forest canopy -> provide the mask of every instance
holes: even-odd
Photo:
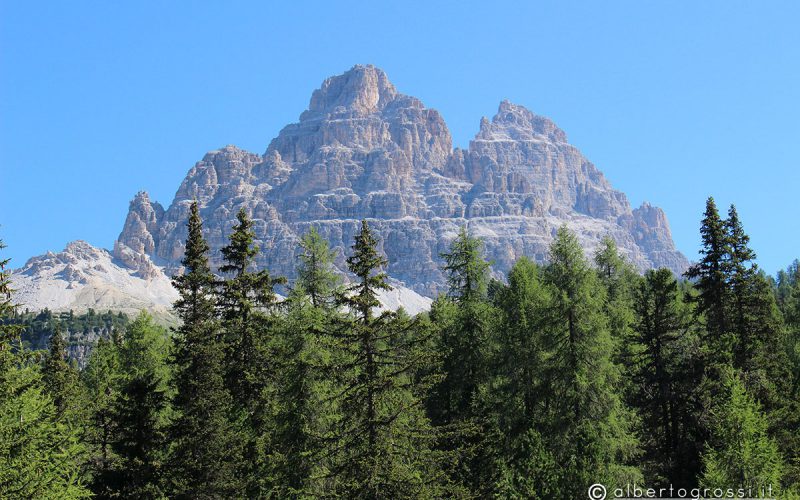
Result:
[[[181,325],[168,330],[145,312],[132,319],[118,313],[21,312],[14,302],[6,260],[0,268],[0,498],[311,498],[584,498],[592,484],[610,490],[629,487],[742,490],[749,497],[799,498],[800,492],[800,265],[796,261],[773,279],[760,270],[735,206],[722,215],[710,197],[700,226],[700,259],[681,277],[664,268],[638,274],[609,237],[589,256],[566,226],[559,229],[544,265],[522,256],[502,281],[493,278],[480,241],[464,226],[442,258],[449,289],[435,300],[430,311],[415,316],[379,308],[378,292],[391,288],[375,233],[364,220],[346,257],[349,275],[335,273],[334,253],[313,226],[301,240],[296,282],[254,268],[258,249],[251,218],[242,210],[222,252],[223,266],[212,270],[197,204],[192,205],[182,272],[172,281],[180,296],[173,308]],[[283,301],[274,293],[277,285],[291,290]]]

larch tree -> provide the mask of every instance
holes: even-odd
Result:
[[[6,322],[15,312],[9,273],[5,270],[9,259],[1,259],[0,264],[0,498],[56,498],[67,499],[88,498],[90,493],[83,483],[81,464],[85,448],[80,442],[79,430],[59,412],[52,400],[42,378],[40,365],[30,355],[19,342],[20,327]],[[6,248],[0,240],[0,249]]]
[[[548,397],[546,417],[548,421],[541,430],[561,472],[554,490],[559,495],[572,498],[584,493],[585,488],[602,478],[609,484],[622,484],[640,479],[640,472],[632,463],[638,451],[638,441],[633,432],[634,414],[624,405],[619,390],[620,368],[613,363],[613,344],[603,309],[605,291],[594,270],[586,259],[574,234],[562,225],[550,249],[550,260],[544,271],[544,280],[555,290],[552,308],[553,320],[547,336],[548,361],[544,376]]]

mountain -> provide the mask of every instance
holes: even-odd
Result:
[[[159,315],[167,315],[178,295],[164,272],[154,266],[151,275],[144,277],[117,260],[106,250],[96,248],[83,241],[73,241],[60,253],[49,252],[44,255],[32,258],[12,275],[15,302],[32,310],[49,309],[53,311],[69,310],[82,311],[91,308],[99,311],[112,310],[134,315],[141,309],[147,309]],[[143,255],[142,262],[149,259]]]
[[[228,146],[208,153],[190,170],[167,209],[141,191],[133,198],[125,224],[113,248],[113,264],[128,277],[147,283],[142,294],[139,282],[120,281],[121,272],[95,275],[85,284],[113,296],[112,288],[146,302],[159,293],[166,275],[179,271],[190,203],[198,199],[214,266],[220,264],[220,252],[242,206],[254,220],[260,252],[256,264],[293,279],[295,272],[298,238],[314,225],[338,252],[337,268],[346,270],[345,259],[363,217],[367,219],[380,237],[380,249],[389,261],[387,271],[401,291],[387,302],[426,304],[446,287],[440,257],[462,225],[483,241],[498,278],[522,255],[544,262],[555,231],[564,223],[573,230],[590,253],[604,236],[612,236],[628,259],[641,270],[664,266],[681,273],[689,263],[674,247],[664,211],[648,204],[632,210],[624,194],[613,189],[600,171],[567,141],[566,134],[549,119],[504,100],[492,120],[481,119],[479,131],[466,149],[453,148],[450,133],[440,114],[413,97],[398,93],[383,71],[373,66],[355,66],[344,74],[327,79],[311,96],[309,108],[272,140],[263,155]],[[35,270],[37,260],[54,256],[33,258],[14,278],[26,276],[29,292],[23,296],[33,304],[54,303],[64,285],[50,286],[56,275]],[[105,250],[96,252],[108,268]]]

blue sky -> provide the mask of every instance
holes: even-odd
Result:
[[[722,207],[735,202],[763,268],[772,273],[800,255],[800,222],[797,205],[800,129],[800,2],[689,1],[405,2],[13,2],[2,0],[0,9],[0,233],[14,267],[47,250],[61,250],[69,240],[82,239],[110,249],[123,224],[129,201],[140,188],[167,206],[189,168],[208,151],[231,143],[261,154],[282,126],[296,120],[321,80],[363,62],[382,67],[399,90],[442,112],[457,146],[466,146],[483,116],[492,116],[503,98],[550,117],[635,205],[647,200],[666,209],[677,246],[692,259],[697,256],[699,222],[707,195],[713,195]]]

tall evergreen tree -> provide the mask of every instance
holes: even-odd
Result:
[[[336,338],[335,348],[344,361],[340,368],[340,387],[336,401],[342,416],[333,429],[334,441],[328,445],[328,453],[334,456],[330,472],[337,484],[337,493],[352,498],[436,497],[443,494],[438,454],[431,449],[435,436],[425,414],[415,375],[428,355],[415,331],[415,322],[387,311],[376,316],[373,311],[379,306],[378,292],[390,289],[386,274],[380,270],[387,262],[377,251],[377,242],[366,221],[362,221],[361,229],[356,237],[352,255],[347,259],[349,269],[355,276],[355,281],[338,299],[339,304],[348,308],[352,314],[330,333]]]
[[[214,291],[216,280],[209,267],[207,253],[209,248],[202,234],[202,222],[196,200],[191,206],[185,254],[182,262],[186,271],[172,280],[180,296],[174,307],[183,324],[175,331],[174,367],[175,397],[173,403],[178,415],[170,429],[172,482],[169,489],[172,495],[183,497],[209,498],[242,496],[242,479],[238,473],[242,452],[240,438],[231,420],[233,415],[232,398],[225,385],[224,347],[221,331],[215,316]]]
[[[248,496],[257,496],[262,489],[260,477],[266,474],[262,470],[267,456],[271,453],[270,437],[272,433],[275,395],[274,336],[275,325],[269,310],[276,304],[275,285],[286,281],[282,278],[273,279],[268,270],[254,271],[254,261],[260,249],[255,242],[253,223],[243,207],[237,212],[237,221],[229,238],[229,243],[221,249],[223,263],[219,271],[228,276],[221,282],[219,296],[217,300],[226,349],[225,370],[227,385],[233,397],[235,410],[239,416],[244,433],[245,448],[241,474],[247,479]]]
[[[443,267],[449,287],[448,298],[452,300],[455,307],[443,305],[436,309],[434,314],[440,329],[439,349],[442,353],[442,369],[444,377],[434,390],[432,414],[436,424],[449,424],[471,416],[470,408],[480,385],[488,380],[488,364],[491,348],[491,332],[497,319],[496,312],[487,301],[488,264],[483,257],[482,242],[467,233],[466,228],[462,227],[458,235],[451,244],[449,252],[442,254],[445,263]]]
[[[333,323],[340,320],[340,314],[335,305],[335,298],[341,279],[333,270],[334,253],[314,227],[300,239],[301,253],[299,257],[298,277],[287,299],[287,315],[277,332],[280,339],[275,358],[279,364],[277,376],[277,401],[275,451],[270,461],[273,469],[273,493],[279,497],[322,494],[326,491],[324,481],[318,480],[329,463],[322,456],[324,437],[328,430],[328,421],[338,413],[336,406],[324,408],[333,396],[335,367],[331,360],[330,342],[326,332],[330,331]]]
[[[309,297],[313,307],[321,307],[333,305],[334,295],[341,280],[332,268],[336,253],[330,249],[328,244],[319,233],[316,227],[312,226],[307,234],[300,239],[301,253],[299,257],[300,261],[298,268],[298,279],[295,285],[295,290],[301,290]]]
[[[59,415],[63,415],[68,419],[73,420],[80,418],[77,414],[82,408],[81,386],[79,384],[77,368],[69,363],[67,359],[67,345],[59,327],[56,327],[50,338],[48,355],[44,358],[43,379],[46,389],[53,400]]]
[[[115,433],[112,443],[112,448],[119,458],[114,485],[117,489],[116,494],[128,498],[161,498],[165,495],[164,466],[166,455],[166,432],[169,421],[168,401],[167,338],[166,331],[155,325],[151,316],[143,311],[128,327],[120,349],[121,367],[123,378],[114,407]]]
[[[554,319],[547,337],[548,361],[544,377],[549,400],[546,404],[548,420],[541,431],[562,473],[553,489],[561,497],[577,498],[591,484],[602,478],[609,484],[622,484],[640,477],[639,471],[630,466],[639,446],[632,431],[633,415],[624,405],[618,391],[619,369],[612,361],[613,345],[603,311],[604,291],[594,270],[590,267],[576,238],[566,227],[561,227],[550,249],[550,261],[545,270],[544,279],[555,291],[552,312]]]
[[[636,303],[635,344],[642,348],[636,356],[634,378],[637,387],[633,399],[642,417],[644,426],[643,443],[646,452],[642,460],[653,484],[691,485],[698,467],[699,451],[698,442],[692,420],[685,418],[695,410],[691,405],[691,391],[694,387],[687,387],[683,380],[692,364],[682,357],[686,355],[686,338],[689,334],[686,315],[680,299],[678,283],[669,269],[649,270],[638,288]]]
[[[782,396],[777,394],[790,390],[788,385],[781,388],[780,381],[786,381],[789,375],[780,315],[771,284],[760,271],[754,261],[756,254],[749,246],[749,236],[745,233],[735,207],[731,205],[728,218],[725,222],[729,243],[730,255],[726,265],[726,271],[731,299],[730,309],[731,325],[736,338],[733,361],[735,367],[745,373],[748,386],[752,388],[756,387],[757,396],[770,410]],[[771,385],[770,380],[778,383]]]
[[[705,316],[705,322],[711,348],[720,358],[731,359],[734,341],[730,333],[729,308],[729,290],[727,284],[727,260],[730,253],[730,240],[727,235],[725,224],[720,216],[713,198],[709,197],[706,203],[706,209],[700,230],[702,241],[701,254],[703,258],[686,272],[686,277],[694,281],[699,293],[697,297],[697,313]]]
[[[634,345],[627,341],[632,334],[632,328],[635,320],[634,307],[634,299],[636,288],[641,279],[634,268],[621,254],[614,240],[606,235],[601,241],[600,246],[595,253],[594,260],[600,281],[605,289],[604,311],[608,321],[609,330],[614,346],[613,360],[623,372],[621,379],[623,395],[627,400],[635,389],[629,383],[632,378],[627,372],[631,358],[635,355],[631,351]]]
[[[436,344],[439,354],[441,376],[432,389],[428,402],[428,406],[432,420],[442,430],[443,442],[439,444],[441,449],[459,453],[462,457],[462,466],[455,480],[466,485],[477,495],[488,495],[495,476],[493,450],[495,429],[490,426],[488,411],[489,403],[480,391],[491,380],[490,362],[497,344],[493,334],[499,322],[500,312],[488,301],[487,290],[489,263],[483,258],[483,244],[481,240],[471,236],[463,226],[451,244],[449,251],[441,255],[444,261],[443,269],[449,286],[447,297],[438,299],[431,312],[436,332]]]
[[[549,311],[553,297],[552,288],[544,284],[540,267],[523,256],[515,263],[508,275],[508,287],[501,290],[495,298],[502,312],[502,322],[498,330],[498,350],[493,366],[493,380],[486,390],[486,402],[498,435],[502,437],[497,454],[497,477],[493,478],[496,495],[506,498],[550,498],[557,492],[553,488],[556,466],[552,453],[546,449],[545,442],[540,433],[543,428],[547,397],[544,382],[544,370],[548,356],[545,346],[547,332],[553,318]]]
[[[237,404],[251,414],[254,410],[253,406],[261,391],[266,377],[264,370],[267,362],[264,353],[268,339],[262,337],[267,333],[265,311],[276,302],[274,286],[285,279],[273,279],[267,270],[255,271],[251,269],[259,249],[255,242],[253,222],[242,207],[237,214],[237,223],[233,228],[228,245],[221,249],[224,263],[219,271],[233,276],[223,281],[219,301],[228,352],[226,363],[228,384]]]
[[[122,378],[119,356],[119,344],[122,338],[116,335],[112,341],[101,337],[91,353],[87,365],[80,375],[86,391],[88,404],[87,411],[89,424],[84,435],[89,454],[88,464],[91,474],[91,488],[94,494],[100,497],[107,497],[112,495],[119,489],[117,472],[118,468],[118,458],[112,449],[112,444],[117,431],[117,421],[115,413],[115,407]]]

